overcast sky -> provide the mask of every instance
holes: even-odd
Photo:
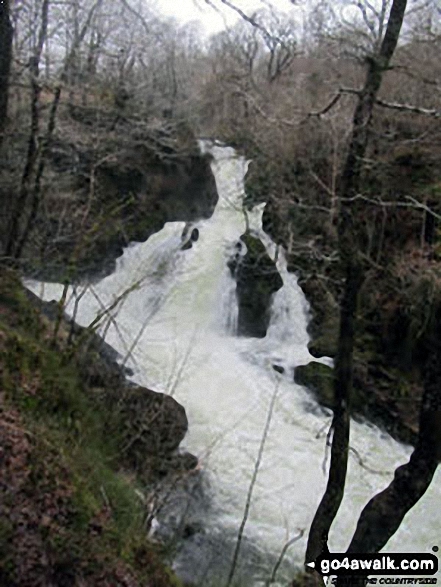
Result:
[[[233,24],[239,17],[236,13],[222,4],[219,0],[212,0],[213,4],[218,5],[222,10],[223,18],[212,8],[207,5],[204,0],[156,0],[156,6],[162,13],[168,16],[173,16],[182,22],[187,22],[192,20],[196,20],[200,21],[204,29],[208,34],[220,31],[225,27],[225,17],[229,25]],[[269,4],[269,0],[235,0],[235,4],[245,12],[250,14],[255,10]],[[272,0],[272,4],[278,8],[284,10],[288,10],[293,7],[289,0]]]

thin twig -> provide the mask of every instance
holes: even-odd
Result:
[[[275,582],[276,576],[279,568],[287,551],[290,546],[299,540],[303,537],[305,530],[300,528],[298,535],[292,538],[286,542],[274,567],[270,579],[266,583],[266,587],[268,587]]]
[[[383,471],[374,469],[366,465],[357,450],[352,447],[349,447],[349,451],[353,453],[356,457],[358,464],[363,468],[369,472],[370,472],[374,474],[385,476],[390,474],[390,471]]]
[[[428,109],[407,104],[388,102],[380,99],[376,99],[376,104],[382,107],[399,111],[408,112],[419,114],[435,118],[437,119],[441,117],[441,111],[434,109]]]
[[[271,422],[276,399],[279,387],[279,381],[278,379],[272,396],[266,421],[254,469],[247,496],[245,508],[242,520],[237,537],[236,545],[229,575],[226,583],[226,587],[230,587],[235,573],[246,523],[248,519],[254,487],[256,482],[260,466],[269,429]]]

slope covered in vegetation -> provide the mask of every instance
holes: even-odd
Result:
[[[153,425],[145,437],[138,418],[138,428],[128,407],[138,389],[147,397],[155,392],[124,386],[123,375],[115,364],[100,358],[98,340],[90,342],[86,362],[79,349],[64,348],[70,329],[63,323],[57,341],[53,338],[54,322],[42,316],[36,302],[23,288],[14,273],[2,270],[0,305],[1,386],[0,401],[0,584],[10,587],[64,586],[117,587],[172,587],[180,584],[162,561],[164,552],[147,538],[153,507],[147,495],[157,483],[186,473],[184,468],[195,464],[173,454],[187,428],[184,410],[171,399],[164,411],[161,404],[148,410],[144,401],[144,422],[167,414],[167,423]],[[85,333],[78,331],[73,344]],[[119,401],[111,399],[117,393]]]

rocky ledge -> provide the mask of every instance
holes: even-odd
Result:
[[[61,108],[55,133],[46,158],[42,187],[45,199],[40,206],[34,227],[22,255],[22,264],[29,276],[48,281],[76,281],[102,278],[114,270],[116,259],[130,242],[142,242],[163,227],[166,222],[177,221],[189,222],[211,217],[218,199],[215,181],[210,165],[211,155],[201,153],[195,136],[187,124],[161,120],[143,120],[135,117],[116,120],[92,108],[76,107],[68,109]],[[12,209],[20,182],[20,167],[26,151],[23,135],[18,135],[0,164],[0,194],[5,204],[5,209]],[[0,234],[7,234],[7,227],[2,225]]]

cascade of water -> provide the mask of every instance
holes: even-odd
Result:
[[[226,265],[225,269],[223,293],[220,309],[220,323],[224,328],[226,333],[233,335],[237,334],[238,316],[238,307],[236,295],[236,282],[230,273],[230,272]]]
[[[307,306],[295,277],[287,272],[283,251],[278,252],[278,267],[285,285],[274,296],[272,318],[266,339],[239,338],[232,336],[237,315],[234,283],[225,264],[237,239],[245,230],[245,220],[241,208],[247,162],[230,148],[205,145],[214,155],[213,167],[220,199],[212,218],[198,223],[200,237],[190,250],[180,251],[183,223],[170,223],[146,242],[129,247],[118,261],[116,271],[89,290],[80,302],[77,320],[82,326],[90,323],[101,309],[126,292],[114,313],[119,328],[109,325],[105,339],[123,355],[136,343],[127,364],[134,369],[134,381],[161,391],[170,392],[186,407],[190,430],[185,440],[186,448],[200,457],[205,478],[210,484],[211,503],[192,513],[194,529],[204,527],[203,531],[193,531],[179,551],[175,564],[182,576],[202,585],[210,585],[207,577],[227,574],[237,530],[240,523],[273,391],[277,385],[277,397],[267,439],[252,498],[242,554],[242,585],[263,585],[285,542],[300,528],[307,530],[326,483],[322,467],[325,450],[325,430],[330,421],[330,415],[319,408],[305,389],[293,383],[293,367],[311,360],[307,347]],[[355,457],[350,460],[346,494],[330,538],[331,551],[342,551],[352,534],[361,509],[371,497],[389,482],[397,465],[407,461],[411,448],[399,444],[372,425],[353,422],[351,444],[362,457],[365,467]],[[437,543],[441,518],[438,507],[440,495],[439,472],[426,496],[409,514],[387,549],[398,552],[425,552]],[[304,553],[306,536],[286,553],[286,567],[280,571],[281,584],[286,585],[294,564],[300,564]],[[60,298],[62,285],[28,282],[27,286],[47,300]],[[271,254],[275,254],[275,246],[261,230],[261,206],[250,217],[250,225],[261,237]],[[274,371],[273,364],[285,367],[282,376]],[[66,311],[73,312],[73,297]]]

